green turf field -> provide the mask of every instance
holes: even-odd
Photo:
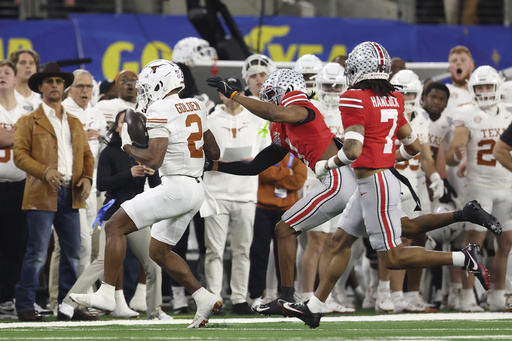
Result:
[[[110,319],[94,322],[52,322],[30,323],[10,322],[0,323],[0,340],[221,340],[376,340],[512,340],[512,314],[504,313],[452,314],[441,313],[437,314],[415,314],[358,316],[350,315],[324,317],[319,328],[313,330],[304,325],[301,321],[291,318],[212,318],[206,328],[198,329],[186,329],[187,324],[192,320],[191,316],[181,316],[170,322],[135,320],[114,320]]]

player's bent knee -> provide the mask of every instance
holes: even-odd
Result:
[[[300,232],[295,231],[295,230],[283,221],[281,219],[276,225],[274,230],[277,237],[280,238],[286,237],[290,236],[294,234],[300,234]]]
[[[378,255],[381,261],[383,261],[386,268],[391,269],[402,269],[406,268],[407,262],[407,258],[402,256],[402,252],[399,251],[400,247],[397,247],[390,250],[378,252]]]

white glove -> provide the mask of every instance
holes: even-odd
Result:
[[[122,148],[124,151],[124,146],[127,145],[132,145],[132,141],[130,136],[128,132],[128,126],[126,122],[122,124],[124,125],[123,126],[121,135],[122,143]]]
[[[439,173],[435,172],[430,177],[431,184],[429,187],[433,192],[433,199],[438,199],[442,197],[444,193],[444,185],[443,181],[440,176]]]
[[[325,168],[326,163],[327,165],[327,160],[321,160],[317,162],[314,169],[316,177],[321,180],[323,178],[328,174],[330,170]]]

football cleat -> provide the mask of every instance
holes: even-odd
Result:
[[[280,305],[278,304],[278,300],[280,300],[284,302],[287,302],[284,300],[279,298],[264,304],[260,304],[259,306],[254,306],[253,305],[252,310],[260,314],[267,316],[275,315],[279,315],[286,316],[285,312],[284,311]],[[289,302],[292,303],[294,302]]]
[[[288,316],[292,317],[296,317],[303,321],[306,325],[313,329],[319,326],[321,318],[324,315],[320,313],[312,313],[307,306],[308,301],[300,303],[293,303],[285,301],[279,298],[277,304],[281,307],[283,312]]]
[[[490,231],[495,234],[498,235],[502,233],[502,228],[500,223],[495,217],[484,210],[481,206],[476,200],[472,200],[466,204],[462,210],[464,216],[467,221],[486,227]]]
[[[199,299],[196,299],[197,311],[193,320],[191,324],[186,328],[199,328],[204,327],[214,312],[218,312],[222,306],[222,301],[221,297],[210,293],[205,290],[206,293]]]
[[[465,256],[465,263],[462,269],[468,272],[473,274],[481,283],[485,290],[490,290],[490,276],[487,269],[482,263],[480,255],[480,247],[476,244],[470,243],[465,247],[461,250]]]

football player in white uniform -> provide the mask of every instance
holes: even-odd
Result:
[[[14,286],[19,280],[20,272],[24,254],[28,230],[26,214],[21,210],[24,191],[26,173],[15,166],[13,159],[14,127],[16,122],[26,111],[15,97],[16,73],[16,68],[10,61],[2,60],[0,64],[0,193],[0,218],[2,222],[0,230],[2,237],[0,243],[1,254],[0,261],[0,319],[17,319],[14,303]]]
[[[183,73],[176,63],[160,59],[148,63],[141,72],[137,85],[139,102],[147,117],[147,125],[149,136],[148,149],[140,149],[132,146],[127,124],[123,125],[122,140],[123,149],[138,161],[153,169],[158,169],[162,177],[162,185],[150,189],[123,203],[121,207],[106,224],[105,271],[101,287],[93,294],[72,294],[71,298],[79,304],[104,310],[114,310],[115,304],[114,294],[117,271],[122,264],[126,248],[125,235],[144,227],[153,225],[149,250],[151,258],[187,289],[195,300],[197,305],[197,313],[189,328],[196,328],[204,326],[214,311],[218,311],[222,305],[221,297],[210,293],[196,280],[186,262],[172,250],[183,234],[192,218],[202,205],[205,194],[201,178],[203,172],[204,156],[215,159],[219,159],[219,149],[206,123],[206,109],[203,103],[195,99],[180,99],[178,94],[184,87]]]
[[[316,90],[316,75],[323,69],[324,63],[316,56],[312,54],[307,54],[300,57],[296,62],[293,70],[298,72],[302,74],[306,83],[307,94],[310,95]]]
[[[463,158],[467,156],[466,176],[468,185],[464,190],[465,198],[477,198],[484,209],[492,213],[502,223],[503,233],[496,237],[497,247],[495,255],[492,277],[493,289],[488,298],[489,310],[494,311],[503,311],[505,307],[505,282],[508,256],[512,245],[512,222],[510,194],[510,190],[512,183],[512,174],[492,157],[493,149],[502,134],[512,121],[512,114],[508,111],[503,103],[499,103],[502,80],[496,70],[489,66],[481,66],[474,71],[468,83],[470,92],[477,104],[468,104],[459,108],[454,117],[454,124],[455,128],[454,137],[446,156],[447,164],[454,166],[458,165]],[[473,275],[468,278],[463,278],[463,288],[461,300],[461,310],[466,311],[473,311],[478,310],[473,293]],[[487,231],[469,222],[466,226],[466,241],[483,243]]]

